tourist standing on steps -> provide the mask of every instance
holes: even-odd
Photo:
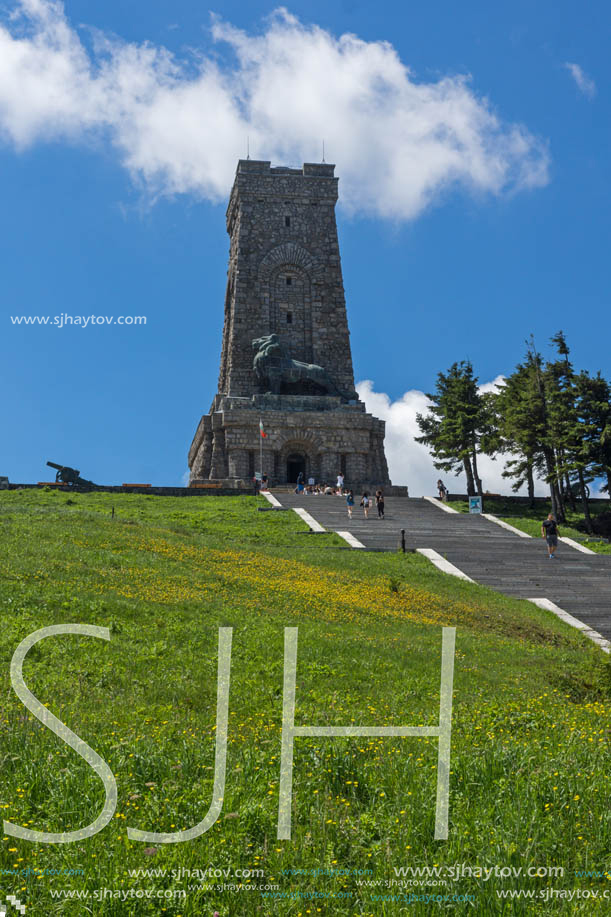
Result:
[[[442,480],[440,478],[437,482],[438,493],[439,495],[439,499],[444,502],[447,502],[447,496],[448,492]]]
[[[344,475],[340,472],[337,477],[337,479],[336,486],[340,495],[343,493],[344,485]]]
[[[349,490],[346,499],[348,514],[349,519],[352,519],[352,513],[355,501],[354,500],[354,495],[352,490]]]
[[[369,510],[370,501],[368,493],[364,491],[360,505],[363,507],[364,515],[365,519],[367,519]]]
[[[384,495],[381,489],[376,492],[375,498],[378,514],[378,518],[384,519]]]
[[[297,485],[294,493],[302,494],[304,490],[304,475],[302,471],[299,471],[297,478]]]
[[[548,549],[548,558],[553,560],[558,543],[558,526],[554,516],[551,512],[542,524],[541,529],[541,533],[542,537],[546,538]]]

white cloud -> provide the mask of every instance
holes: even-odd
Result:
[[[357,384],[356,388],[368,411],[386,422],[385,448],[391,480],[395,484],[408,485],[410,496],[437,495],[436,482],[441,476],[450,492],[466,493],[466,480],[463,472],[457,477],[439,472],[434,466],[432,458],[427,448],[414,440],[420,433],[415,415],[428,413],[429,402],[425,394],[417,390],[410,390],[393,403],[386,393],[375,392],[371,380],[365,380]],[[485,492],[512,494],[511,482],[501,476],[506,463],[503,458],[493,459],[484,456],[478,456],[478,468]],[[503,377],[499,376],[494,381],[480,385],[480,391],[492,391],[497,385],[502,384]],[[536,495],[545,495],[547,491],[545,483],[536,482]],[[525,487],[520,493],[526,493]]]
[[[589,98],[593,98],[596,93],[596,84],[583,70],[577,63],[566,62],[564,65],[571,75],[580,91]]]
[[[481,394],[495,392],[505,384],[505,377],[502,375],[500,375],[490,382],[481,384],[477,387]]]
[[[319,159],[322,139],[342,178],[342,201],[349,209],[398,220],[414,218],[449,187],[460,186],[473,193],[500,193],[544,185],[549,178],[546,146],[521,125],[503,123],[487,100],[475,94],[466,75],[447,76],[435,82],[418,82],[389,42],[361,40],[351,33],[336,37],[318,26],[305,26],[283,9],[274,12],[260,34],[249,34],[214,18],[211,35],[220,50],[229,48],[230,55],[197,53],[180,60],[164,48],[96,35],[89,50],[66,18],[61,3],[50,0],[14,0],[13,14],[0,29],[0,136],[20,149],[51,138],[80,143],[93,137],[111,141],[131,175],[153,193],[190,193],[215,201],[225,199],[248,134],[252,155],[288,165]]]
[[[371,380],[364,380],[356,385],[359,396],[365,403],[367,411],[386,422],[385,450],[391,479],[394,484],[408,485],[411,496],[436,495],[435,484],[440,475],[433,465],[428,449],[423,445],[415,442],[415,437],[420,434],[415,415],[427,413],[429,402],[424,393],[417,390],[408,391],[396,401],[392,402],[387,394],[374,391]]]

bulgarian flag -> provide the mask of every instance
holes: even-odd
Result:
[[[260,430],[260,434],[262,438],[266,438],[267,436],[266,432],[265,432],[262,420],[260,418],[259,426]]]

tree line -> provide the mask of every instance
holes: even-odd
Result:
[[[465,473],[468,495],[484,494],[478,467],[478,455],[509,457],[502,476],[512,481],[514,493],[525,485],[533,506],[536,477],[547,481],[553,510],[559,522],[564,521],[567,504],[575,510],[580,500],[588,531],[592,530],[588,503],[589,483],[596,479],[604,480],[602,490],[611,495],[611,383],[598,372],[594,376],[585,370],[575,371],[565,335],[561,330],[550,339],[555,351],[553,360],[544,360],[532,337],[527,341],[524,359],[494,392],[481,392],[470,360],[454,363],[447,372],[438,373],[435,392],[427,395],[431,403],[428,414],[416,416],[421,435],[415,439],[429,447],[436,468],[446,472]]]

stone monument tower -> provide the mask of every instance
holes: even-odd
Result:
[[[250,482],[257,470],[266,473],[273,484],[293,483],[301,470],[307,478],[334,483],[340,471],[351,487],[390,485],[384,450],[384,422],[367,413],[355,390],[335,214],[338,189],[333,165],[305,163],[301,169],[270,167],[270,161],[239,160],[226,217],[230,249],[218,391],[208,412],[201,419],[189,453],[190,485],[217,481],[229,486]]]

